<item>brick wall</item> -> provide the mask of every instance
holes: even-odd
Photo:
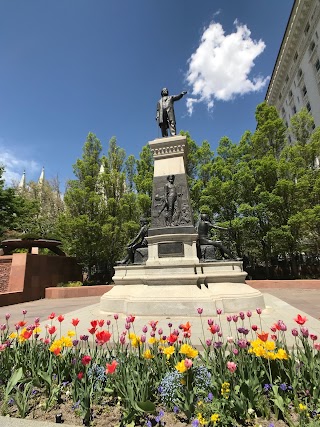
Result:
[[[9,284],[9,279],[11,268],[12,257],[8,256],[6,257],[2,257],[2,260],[0,257],[0,293],[5,292],[8,290]]]
[[[75,281],[82,280],[82,273],[81,268],[76,262],[75,258],[60,256],[38,255],[23,253],[17,253],[12,255],[12,260],[9,283],[5,292],[0,291],[0,306],[4,306],[17,303],[37,300],[45,297],[45,288],[55,286],[60,282]]]

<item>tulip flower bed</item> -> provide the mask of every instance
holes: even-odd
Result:
[[[281,320],[270,326],[270,331],[263,332],[260,315],[261,310],[228,316],[223,331],[221,310],[217,309],[217,318],[204,321],[199,307],[203,336],[199,349],[192,344],[192,326],[189,321],[179,325],[169,323],[166,332],[159,328],[156,321],[151,321],[139,331],[135,330],[135,316],[127,316],[124,328],[120,328],[118,315],[114,315],[114,321],[92,320],[88,326],[88,335],[79,335],[77,331],[79,319],[73,319],[66,335],[61,335],[61,324],[65,318],[52,313],[42,327],[39,317],[32,324],[28,325],[24,317],[12,326],[9,313],[0,327],[0,402],[1,414],[24,418],[50,419],[59,423],[66,422],[78,425],[115,426],[222,426],[320,426],[320,341],[305,326],[306,318],[298,314],[294,320],[297,325],[289,331]],[[293,334],[295,342],[289,350],[286,341],[287,334]]]

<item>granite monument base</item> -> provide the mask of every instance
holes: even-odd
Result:
[[[194,316],[198,307],[203,308],[208,316],[216,314],[216,308],[221,308],[226,313],[233,313],[238,311],[265,307],[263,296],[260,291],[252,288],[245,283],[246,272],[242,271],[242,262],[236,261],[218,261],[214,262],[198,263],[193,265],[180,263],[164,265],[119,266],[115,268],[115,274],[114,279],[115,285],[112,290],[102,296],[100,302],[100,311],[106,314],[119,313],[126,315],[132,314],[139,316]]]

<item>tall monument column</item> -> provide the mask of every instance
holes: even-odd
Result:
[[[151,217],[151,222],[147,237],[145,232],[142,237],[148,241],[148,257],[145,263],[135,264],[134,257],[128,265],[129,257],[120,265],[115,267],[114,288],[101,297],[100,306],[101,312],[110,314],[116,312],[124,314],[132,313],[141,316],[193,316],[198,306],[202,307],[209,316],[214,315],[217,305],[227,312],[264,307],[264,301],[261,293],[245,284],[246,273],[243,269],[242,262],[237,260],[229,260],[209,262],[199,262],[197,255],[197,245],[198,235],[194,227],[192,211],[186,173],[187,142],[185,136],[176,135],[176,124],[174,112],[174,103],[182,98],[187,92],[183,91],[178,95],[169,96],[168,88],[163,88],[157,106],[156,119],[161,130],[162,138],[150,141],[149,145],[154,157],[154,172]]]
[[[186,173],[186,167],[187,145],[185,136],[177,135],[169,137],[158,139],[148,142],[154,158],[154,173],[151,220],[151,224],[148,235],[148,258],[146,265],[150,266],[154,265],[187,264],[199,264],[196,245],[197,239],[197,233],[194,226]]]

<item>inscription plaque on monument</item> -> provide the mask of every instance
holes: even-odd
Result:
[[[182,242],[169,242],[167,243],[158,243],[158,254],[159,258],[164,257],[183,257],[184,255],[184,246]]]

